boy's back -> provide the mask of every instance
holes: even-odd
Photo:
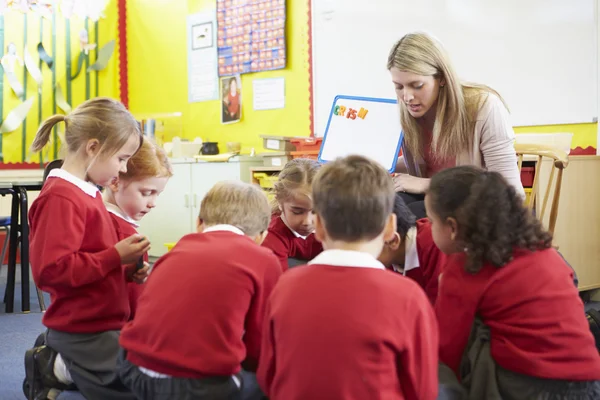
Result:
[[[315,258],[310,266],[290,271],[283,275],[271,297],[267,311],[264,340],[271,343],[264,347],[261,360],[262,384],[271,389],[268,395],[273,399],[328,399],[370,399],[434,399],[437,392],[437,363],[438,341],[437,324],[429,301],[418,285],[409,279],[386,270],[375,258],[365,253],[341,250],[328,250]]]
[[[269,250],[259,247],[249,238],[239,233],[214,227],[218,229],[188,235],[181,239],[175,248],[157,262],[147,282],[139,302],[135,320],[124,328],[121,337],[121,344],[128,352],[128,360],[139,366],[160,373],[175,377],[198,379],[210,376],[228,376],[239,372],[241,362],[247,359],[255,363],[259,356],[264,303],[281,272],[277,259]]]

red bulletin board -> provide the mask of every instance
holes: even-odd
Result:
[[[286,68],[286,48],[285,31],[286,15],[285,0],[217,0],[217,17],[218,29],[217,36],[219,76],[223,76],[279,69]]]

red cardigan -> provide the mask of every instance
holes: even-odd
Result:
[[[318,263],[290,270],[282,275],[268,303],[266,314],[261,357],[257,377],[261,387],[269,398],[291,400],[318,399],[337,399],[354,400],[377,399],[396,400],[407,399],[434,400],[438,395],[438,336],[437,325],[432,307],[421,289],[411,280],[386,270],[381,263],[379,269],[370,267],[326,265],[324,257],[333,251],[327,251],[318,256]],[[356,263],[361,254],[348,256]]]
[[[99,192],[93,197],[73,183],[58,177],[50,177],[45,183],[39,196],[33,203],[29,211],[31,268],[34,279],[39,288],[50,293],[51,303],[43,317],[43,324],[49,328],[71,333],[92,333],[120,329],[129,318],[129,308],[126,283],[120,257],[114,246],[118,240],[113,224]]]
[[[467,273],[464,268],[465,255],[461,253],[450,256],[442,276],[436,309],[440,332],[440,361],[446,364],[457,372],[476,315],[482,318],[483,322],[491,330],[491,354],[496,363],[509,371],[540,378],[579,381],[600,380],[600,357],[584,313],[584,308],[578,292],[573,283],[573,271],[553,248],[534,252],[519,250],[515,252],[513,260],[501,268],[486,265],[476,274]]]
[[[213,376],[230,376],[240,371],[242,361],[246,369],[255,370],[259,357],[264,317],[265,303],[281,273],[277,260],[270,251],[259,246],[246,236],[227,231],[214,231],[203,233],[195,233],[184,236],[173,249],[157,261],[139,300],[135,319],[123,328],[120,338],[120,345],[128,351],[127,360],[138,366],[175,377],[197,379]]]
[[[272,250],[279,260],[283,271],[288,270],[288,258],[295,258],[308,261],[312,259],[324,250],[321,244],[316,239],[313,232],[304,239],[295,235],[293,231],[285,224],[279,215],[273,215],[268,229],[268,233],[262,245]]]
[[[110,212],[111,218],[116,230],[119,242],[137,233],[136,227],[133,223],[126,220],[123,217]],[[130,308],[130,319],[134,318],[137,307],[138,300],[146,283],[139,284],[135,282],[128,282],[127,285],[128,297]],[[144,256],[144,261],[148,262],[148,255],[147,252]]]
[[[419,262],[419,266],[406,271],[405,275],[418,283],[423,289],[432,304],[435,304],[438,293],[438,288],[439,276],[447,259],[446,255],[438,249],[433,240],[431,229],[431,224],[428,219],[419,219],[416,224],[417,235],[416,236],[416,248]]]

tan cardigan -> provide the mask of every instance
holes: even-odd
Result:
[[[511,125],[508,111],[500,99],[495,94],[489,94],[479,111],[475,125],[474,134],[473,148],[460,154],[456,160],[456,165],[472,165],[484,168],[490,171],[495,171],[501,174],[520,194],[524,196],[524,192],[517,163],[517,158],[514,147],[515,134]],[[410,175],[422,177],[424,161],[421,157],[415,158],[403,143],[402,148],[404,161],[407,171]]]

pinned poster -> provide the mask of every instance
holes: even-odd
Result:
[[[388,172],[394,172],[403,137],[397,100],[388,99],[346,96],[337,96],[334,100],[324,135],[318,159],[322,162],[332,161],[339,157],[344,157],[350,155],[362,155],[380,163]]]

